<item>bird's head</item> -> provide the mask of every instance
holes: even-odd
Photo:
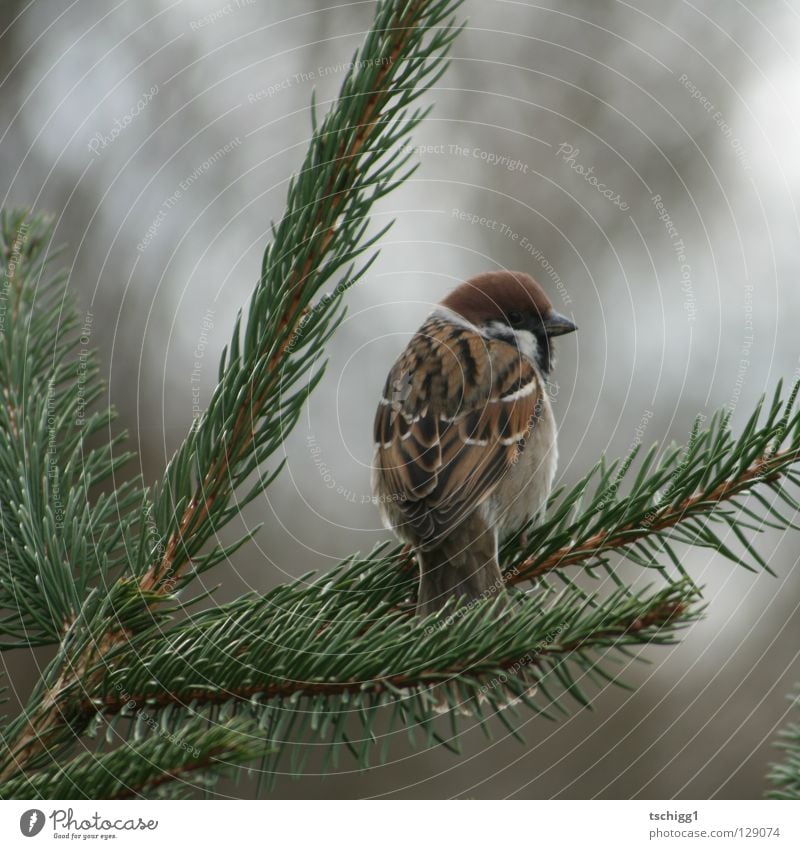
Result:
[[[542,372],[548,374],[553,363],[551,338],[578,330],[577,326],[568,318],[556,312],[542,287],[529,275],[522,272],[502,270],[480,274],[462,283],[441,302],[442,306],[456,313],[478,328],[486,335],[512,344],[524,355],[536,362]]]

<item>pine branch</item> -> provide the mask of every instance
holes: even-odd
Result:
[[[757,520],[753,531],[766,526],[790,527],[792,523],[754,489],[758,485],[774,490],[793,510],[797,506],[784,485],[798,482],[793,469],[800,441],[798,415],[793,409],[797,388],[784,402],[779,388],[764,417],[760,405],[737,440],[732,437],[726,415],[716,414],[707,430],[696,424],[686,448],[670,447],[657,465],[655,447],[643,461],[628,496],[618,495],[624,475],[635,467],[634,458],[596,469],[554,506],[552,516],[543,527],[529,531],[545,548],[539,560],[522,551],[522,568],[506,571],[510,582],[536,578],[537,592],[512,612],[515,635],[524,641],[508,653],[505,633],[491,616],[491,602],[455,614],[443,630],[418,621],[411,615],[414,580],[411,570],[398,568],[407,556],[396,548],[385,556],[357,563],[317,584],[305,579],[294,588],[282,588],[264,599],[244,599],[234,607],[221,609],[218,619],[194,619],[189,632],[181,630],[158,643],[139,649],[151,686],[139,688],[132,668],[118,670],[136,701],[159,709],[165,706],[231,704],[250,699],[284,701],[293,697],[327,698],[327,709],[335,712],[330,700],[346,694],[350,711],[364,699],[414,694],[451,680],[479,682],[519,664],[554,621],[545,602],[555,591],[539,578],[556,564],[604,565],[619,584],[605,557],[614,550],[645,566],[665,569],[663,551],[683,571],[671,544],[683,527],[702,518],[710,524],[728,504]],[[680,583],[669,582],[665,592],[678,593],[668,604],[658,597],[633,599],[622,585],[606,600],[587,595],[558,571],[567,588],[559,618],[579,609],[595,611],[581,624],[581,637],[569,631],[545,651],[534,651],[537,668],[554,655],[565,659],[555,668],[546,667],[550,678],[565,676],[567,693],[576,686],[568,671],[572,654],[585,665],[587,652],[603,647],[623,648],[669,637],[698,614],[691,604],[695,587],[685,575]],[[425,724],[445,705],[456,711],[464,691],[446,693],[419,705],[415,717]],[[708,529],[679,541],[711,546],[737,562],[744,560]],[[198,672],[215,686],[187,688],[183,683]],[[592,482],[596,493],[584,513],[575,509]],[[99,710],[114,712],[120,704],[108,690]],[[744,502],[745,494],[758,499],[765,515],[758,517]],[[293,634],[286,657],[277,656],[273,647],[286,642],[285,634]],[[720,517],[729,526],[743,524],[740,514],[730,513]],[[503,549],[507,562],[514,563],[514,541]],[[173,646],[177,643],[187,665],[184,675]],[[549,566],[538,575],[527,571],[528,563]],[[602,617],[620,616],[611,632]],[[515,680],[505,698],[522,689],[522,680]],[[548,687],[547,677],[536,676],[536,686]],[[631,549],[645,537],[649,548]],[[749,541],[743,551],[758,557]],[[563,535],[576,542],[564,548]],[[259,672],[267,659],[269,676]],[[162,662],[169,675],[156,674]],[[605,522],[609,530],[598,533],[597,526]],[[425,647],[416,657],[409,647]]]
[[[135,524],[132,510],[144,498],[137,480],[118,486],[114,495],[91,496],[94,487],[109,480],[134,455],[118,450],[124,434],[109,440],[108,433],[115,416],[111,409],[89,412],[104,390],[92,352],[82,347],[79,353],[80,325],[72,300],[65,295],[64,275],[51,275],[45,250],[51,239],[51,227],[44,217],[4,211],[0,215],[0,252],[3,258],[0,288],[0,432],[5,435],[0,441],[0,649],[56,643],[70,627],[93,587],[107,583],[110,574],[124,562],[125,542]],[[98,433],[106,436],[106,445],[89,449],[87,442]]]
[[[566,567],[580,565],[590,570],[599,566],[614,577],[609,555],[618,554],[641,566],[662,568],[665,561],[685,575],[674,542],[710,548],[745,568],[771,570],[742,531],[761,532],[767,527],[786,529],[795,527],[794,518],[800,503],[787,489],[800,483],[795,466],[800,459],[800,411],[795,409],[798,384],[784,401],[780,382],[764,417],[762,399],[737,440],[731,433],[728,414],[717,412],[706,429],[698,418],[686,447],[669,446],[658,461],[658,445],[652,446],[639,466],[629,494],[620,497],[620,487],[633,468],[638,446],[625,461],[605,465],[603,461],[565,495],[554,495],[546,522],[528,529],[526,546],[518,547],[512,539],[502,551],[507,581],[511,584],[535,579]],[[737,540],[740,549],[737,553],[716,528],[720,524]],[[588,505],[582,510],[582,503],[593,484],[595,489]],[[787,519],[783,511],[788,507],[792,515]],[[771,501],[762,492],[772,492]]]
[[[217,722],[242,711],[257,721],[277,750],[267,770],[273,774],[282,752],[316,742],[353,749],[361,764],[368,761],[374,741],[370,730],[379,715],[388,735],[399,726],[418,725],[429,730],[433,742],[446,742],[432,725],[443,712],[450,714],[452,745],[456,745],[458,716],[469,713],[482,725],[517,701],[548,717],[552,706],[563,713],[563,695],[570,694],[579,704],[590,704],[583,687],[616,680],[608,667],[637,646],[673,643],[678,632],[698,617],[697,590],[687,581],[651,592],[634,593],[622,588],[604,599],[573,586],[517,599],[512,608],[501,613],[495,601],[484,601],[440,619],[419,620],[396,607],[406,590],[402,578],[390,586],[369,560],[348,565],[308,586],[305,580],[263,596],[251,596],[198,615],[151,641],[134,640],[126,663],[107,673],[98,697],[88,701],[78,689],[64,698],[81,700],[87,715],[124,717],[135,711],[169,712],[169,721],[180,727],[181,717],[200,713]],[[349,736],[353,722],[363,727],[357,745]]]
[[[767,777],[772,789],[767,794],[769,798],[800,800],[800,722],[795,721],[789,724],[779,732],[777,741],[775,745],[785,753],[782,762],[773,764]],[[800,714],[800,688],[791,698],[795,714]]]
[[[85,724],[78,704],[60,698],[63,691],[76,683],[90,693],[102,678],[96,674],[108,654],[127,644],[134,634],[146,633],[150,629],[159,630],[169,618],[170,612],[156,605],[159,598],[155,593],[144,593],[134,581],[122,579],[110,585],[92,590],[75,620],[62,638],[55,656],[46,667],[31,695],[24,711],[2,729],[0,753],[0,782],[65,759]]]
[[[236,767],[245,765],[265,756],[269,751],[255,726],[243,721],[233,721],[224,726],[210,726],[204,721],[196,719],[185,723],[176,734],[161,728],[152,720],[151,736],[100,754],[87,750],[52,771],[22,775],[6,782],[1,790],[4,799],[123,799],[141,797],[153,798],[164,784],[176,785],[183,796],[198,786],[211,787],[215,780]]]
[[[221,561],[230,553],[217,547],[200,556],[201,548],[249,502],[268,486],[282,466],[270,473],[260,472],[256,483],[246,482],[280,446],[297,419],[305,399],[322,377],[321,350],[344,316],[341,304],[344,292],[364,274],[374,258],[360,259],[386,232],[387,227],[365,240],[372,205],[410,176],[409,153],[400,144],[428,111],[408,108],[444,73],[446,49],[458,34],[452,16],[462,0],[397,0],[378,4],[375,21],[344,82],[338,100],[313,135],[303,166],[289,187],[286,211],[265,253],[261,273],[244,326],[239,314],[231,343],[220,364],[220,381],[208,407],[168,466],[163,485],[155,490],[153,515],[165,541],[154,561],[147,552],[141,563],[143,589],[172,589],[185,583],[184,569],[191,564],[195,574]],[[325,285],[335,283],[333,291],[311,303]],[[249,487],[243,496],[231,500],[239,487]]]
[[[146,631],[175,608],[174,592],[223,559],[243,542],[201,553],[207,541],[273,480],[280,468],[249,486],[246,482],[277,449],[299,416],[302,403],[321,378],[320,354],[343,317],[342,295],[370,266],[362,257],[386,231],[365,238],[373,204],[407,178],[413,169],[401,143],[427,112],[409,108],[446,70],[445,53],[458,32],[451,17],[462,0],[384,0],[377,5],[375,23],[344,82],[340,96],[320,127],[316,126],[302,171],[290,184],[285,215],[274,229],[246,320],[237,318],[232,340],[220,363],[220,380],[206,413],[197,421],[147,503],[137,500],[140,491],[119,489],[96,518],[105,520],[109,504],[129,511],[107,548],[126,540],[127,573],[106,582],[106,593],[84,592],[84,598],[69,598],[50,636],[60,638],[60,650],[23,713],[4,732],[7,750],[0,766],[0,780],[46,764],[52,750],[67,748],[83,727],[81,711],[61,696],[77,683],[91,693],[99,681],[99,671],[112,655],[116,657],[139,630]],[[10,405],[6,430],[17,445],[21,440],[17,405]],[[74,470],[81,483],[95,483],[90,470],[75,461]],[[70,525],[75,539],[86,536],[88,520]],[[26,305],[15,289],[13,317],[22,316]],[[38,514],[32,516],[31,529],[44,525],[49,537],[54,529]],[[20,277],[22,293],[36,284],[31,273]],[[28,488],[28,467],[20,468],[22,489]],[[325,285],[335,283],[334,291],[314,301]],[[108,554],[102,564],[104,575],[116,561]],[[55,572],[46,575],[48,589],[58,585]],[[52,356],[59,368],[66,352],[57,350]],[[57,326],[59,315],[49,312],[48,323]],[[31,444],[47,444],[41,431]],[[117,464],[100,465],[100,471],[116,470]],[[21,358],[19,343],[13,353]]]
[[[564,595],[555,608],[545,610],[535,603],[525,610],[523,601],[501,622],[492,604],[483,603],[453,618],[449,626],[437,622],[417,623],[414,619],[384,610],[352,638],[341,641],[336,650],[353,668],[346,681],[335,679],[339,658],[329,657],[331,638],[342,630],[342,620],[352,623],[352,611],[327,623],[324,631],[314,630],[314,624],[304,633],[306,649],[292,648],[288,658],[268,649],[287,620],[264,615],[264,600],[257,599],[252,610],[244,612],[239,604],[228,614],[237,616],[235,627],[228,632],[227,622],[220,620],[218,633],[208,634],[206,623],[166,634],[164,639],[142,649],[141,662],[111,675],[104,684],[108,692],[97,701],[102,712],[115,714],[131,701],[152,707],[218,704],[259,696],[287,698],[296,694],[337,695],[342,693],[381,692],[423,687],[469,674],[478,677],[524,663],[540,666],[549,658],[581,651],[666,641],[676,627],[683,627],[697,616],[690,608],[696,588],[678,584],[649,596],[615,595],[601,603],[596,597],[585,598],[574,590]],[[249,631],[256,626],[269,626],[269,632],[245,643],[242,639],[242,625]],[[302,679],[283,677],[278,669],[293,674],[299,661],[309,665]],[[570,622],[576,609],[591,607],[582,620]],[[193,677],[210,683],[190,689],[185,682]],[[468,633],[472,635],[468,652],[459,643]],[[171,671],[168,680],[158,674],[167,665]],[[561,639],[546,641],[556,627]],[[409,671],[388,673],[400,663]],[[435,639],[430,638],[447,627],[452,631]],[[224,641],[237,640],[233,646]]]

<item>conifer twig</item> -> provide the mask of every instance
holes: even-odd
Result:
[[[263,680],[237,686],[210,689],[196,688],[172,692],[155,688],[149,691],[125,692],[123,698],[118,690],[110,693],[96,702],[86,701],[82,705],[90,715],[98,711],[106,715],[114,715],[125,709],[130,702],[156,709],[172,705],[184,707],[189,704],[208,706],[239,701],[245,704],[256,695],[262,700],[287,699],[295,695],[316,696],[336,696],[344,694],[370,693],[378,695],[422,688],[478,672],[479,667],[472,656],[468,659],[457,659],[448,665],[418,669],[413,672],[390,674],[370,680],[284,680],[272,682],[268,674]],[[516,652],[504,657],[485,658],[484,663],[495,673],[526,666],[542,666],[543,661],[604,645],[618,645],[628,636],[636,636],[636,642],[640,644],[642,632],[648,632],[653,636],[662,629],[674,623],[687,624],[688,605],[685,601],[657,596],[632,616],[626,616],[587,635],[563,641],[541,642],[538,648],[531,646],[523,652]]]
[[[779,731],[775,746],[784,752],[782,762],[772,764],[767,777],[770,787],[766,796],[777,799],[800,800],[800,720],[800,687],[790,697],[794,714],[794,719]]]
[[[245,322],[239,314],[231,343],[220,361],[220,382],[204,415],[196,422],[146,504],[136,483],[120,487],[113,498],[100,497],[94,515],[86,509],[88,487],[117,469],[129,456],[113,457],[116,440],[97,452],[84,453],[84,439],[108,420],[98,415],[58,447],[73,475],[64,514],[70,522],[67,539],[88,548],[96,525],[108,538],[92,552],[106,558],[96,571],[66,569],[58,546],[16,546],[13,539],[0,550],[0,575],[7,568],[15,591],[19,583],[9,552],[33,550],[22,577],[30,577],[38,592],[62,586],[64,611],[55,630],[46,628],[38,607],[25,612],[44,630],[43,639],[60,641],[60,649],[23,713],[6,729],[5,750],[0,758],[0,780],[45,763],[48,751],[70,746],[83,726],[80,705],[64,696],[76,686],[91,692],[102,678],[105,665],[118,657],[135,634],[150,629],[169,613],[175,592],[202,571],[225,559],[250,536],[230,546],[201,551],[208,540],[273,480],[278,471],[263,477],[233,504],[233,495],[282,443],[309,393],[320,381],[319,355],[343,317],[342,295],[369,267],[371,258],[356,268],[356,262],[381,238],[387,228],[365,239],[372,205],[408,177],[410,155],[399,143],[421,121],[428,110],[409,108],[445,71],[447,49],[459,31],[452,17],[462,0],[380,0],[373,27],[347,73],[339,96],[319,128],[312,103],[313,136],[302,170],[290,183],[286,212],[274,230]],[[6,370],[13,389],[26,392],[24,368],[37,379],[48,370],[47,356],[58,364],[73,348],[49,345],[50,333],[38,331],[32,357],[25,358],[27,339],[4,334],[16,368]],[[37,254],[33,238],[19,255],[30,259],[14,295],[13,323],[27,306],[40,323],[58,326],[60,304],[46,301],[33,311]],[[60,416],[72,416],[83,392],[84,376],[74,362],[61,371],[54,385],[68,384],[61,393],[26,395],[28,417],[34,400],[43,408],[52,394]],[[41,543],[41,528],[58,538],[47,511],[19,527]],[[24,500],[29,490],[30,458],[23,456],[14,472]],[[6,432],[16,434],[19,405],[14,398],[5,406]],[[14,592],[5,598],[12,613],[0,625],[9,630],[25,596]],[[122,545],[127,556],[123,576],[112,579]],[[337,282],[333,293],[312,304],[326,282]],[[44,446],[48,434],[36,432],[26,445]],[[42,557],[54,561],[43,585]],[[107,519],[114,509],[128,513],[124,521]],[[76,318],[71,312],[60,329],[73,330]],[[96,379],[87,400],[94,401],[102,390]],[[47,494],[35,500],[37,510],[53,499]],[[47,291],[50,298],[63,294],[54,283]],[[84,560],[68,558],[67,567]],[[9,525],[2,513],[7,539]]]
[[[732,435],[728,413],[716,413],[706,428],[698,417],[686,447],[669,446],[659,455],[659,445],[653,445],[637,468],[633,460],[639,452],[638,446],[627,459],[607,465],[602,461],[568,492],[554,495],[545,522],[528,530],[526,545],[519,547],[511,540],[502,552],[506,581],[511,584],[538,579],[571,566],[600,567],[614,577],[610,554],[621,555],[643,567],[661,566],[665,560],[686,575],[673,544],[680,543],[711,548],[745,568],[770,570],[743,531],[760,532],[766,527],[795,528],[794,517],[800,509],[800,504],[788,488],[800,484],[796,467],[800,459],[800,412],[796,406],[799,384],[795,384],[786,399],[780,381],[768,407],[761,401],[737,438]],[[741,549],[737,553],[715,525],[725,525]],[[636,469],[629,494],[621,495],[622,486]]]
[[[308,386],[293,387],[316,362],[320,348],[342,319],[338,309],[343,293],[365,272],[371,260],[356,271],[353,264],[387,229],[368,239],[363,238],[373,203],[409,176],[409,154],[395,149],[428,111],[407,109],[445,70],[444,54],[459,31],[451,17],[462,0],[412,0],[378,4],[375,22],[344,83],[337,103],[314,134],[302,168],[289,188],[286,211],[265,254],[260,277],[241,338],[238,320],[232,345],[220,366],[220,381],[209,406],[171,462],[162,488],[155,493],[156,513],[167,540],[159,557],[147,564],[139,582],[144,590],[168,591],[179,585],[190,562],[197,571],[225,555],[221,552],[195,559],[205,542],[241,509],[242,501],[232,510],[226,508],[236,488],[281,445],[308,393],[322,374],[315,375]],[[338,274],[342,275],[330,297],[310,303],[324,284]],[[272,479],[272,475],[253,486],[243,501],[252,500]]]
[[[782,469],[800,461],[800,450],[796,449],[760,459],[753,465],[734,478],[723,482],[709,492],[698,492],[683,499],[674,507],[659,511],[653,520],[647,523],[633,523],[609,531],[601,530],[579,544],[565,546],[540,559],[535,556],[528,557],[507,572],[507,582],[512,584],[538,578],[554,570],[581,564],[605,552],[624,549],[646,536],[663,532],[681,523],[697,516],[704,516],[724,503],[747,491],[755,484],[779,480]]]

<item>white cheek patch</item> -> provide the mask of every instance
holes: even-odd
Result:
[[[485,330],[488,331],[488,335],[494,338],[508,338],[513,332],[507,324],[499,321],[491,321],[486,323]]]
[[[538,345],[536,338],[532,332],[528,330],[513,330],[515,337],[516,335],[518,349],[524,355],[537,363]]]
[[[484,333],[491,338],[502,340],[515,345],[521,354],[534,362],[538,362],[537,356],[539,351],[539,347],[536,337],[531,331],[524,329],[517,330],[501,322],[493,321],[484,325]]]
[[[483,335],[493,339],[499,340],[511,344],[516,344],[517,340],[517,333],[506,324],[502,322],[493,321],[486,323],[483,327]]]

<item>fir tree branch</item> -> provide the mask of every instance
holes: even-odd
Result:
[[[782,762],[772,764],[767,777],[771,787],[766,795],[770,798],[800,800],[800,722],[793,721],[780,731],[775,745],[785,753]],[[800,687],[791,699],[796,716],[800,716]]]
[[[373,742],[370,729],[379,711],[390,731],[411,722],[427,728],[444,712],[454,724],[459,714],[470,713],[482,724],[517,701],[546,716],[551,707],[563,712],[563,696],[569,694],[582,705],[590,704],[584,686],[616,680],[606,667],[638,646],[669,643],[699,615],[696,588],[686,580],[652,592],[635,593],[621,588],[604,599],[573,586],[520,597],[503,613],[492,599],[451,611],[450,618],[420,620],[397,609],[397,600],[406,590],[403,579],[387,586],[386,573],[361,560],[313,582],[281,587],[264,597],[251,596],[198,615],[153,640],[134,639],[125,665],[109,667],[98,697],[87,700],[77,687],[62,696],[69,701],[81,700],[87,715],[127,715],[136,711],[170,712],[170,721],[180,728],[180,717],[200,713],[215,722],[242,711],[256,719],[276,749],[275,760],[302,742],[325,739],[326,745],[351,747],[363,763]],[[364,732],[357,747],[347,735],[353,721],[362,724]],[[437,732],[431,731],[431,741],[445,742]]]
[[[75,620],[62,638],[55,656],[46,667],[31,695],[25,709],[2,730],[0,752],[0,783],[19,773],[26,773],[59,761],[76,741],[76,735],[86,727],[78,703],[60,698],[64,690],[77,684],[90,693],[102,678],[96,673],[103,665],[108,654],[125,646],[135,633],[144,633],[153,627],[157,631],[169,617],[170,612],[157,605],[161,597],[154,593],[144,593],[134,581],[122,579],[110,585],[92,590]],[[113,621],[115,629],[108,629]]]
[[[122,695],[112,677],[111,682],[116,691],[98,700],[98,704],[84,702],[84,710],[111,715],[124,711],[131,702],[158,709],[170,705],[184,707],[191,704],[194,711],[203,706],[250,700],[254,697],[287,699],[295,695],[379,694],[424,688],[469,675],[479,678],[524,666],[544,666],[551,658],[603,648],[613,648],[670,642],[674,628],[687,626],[698,615],[689,609],[691,592],[682,597],[672,586],[665,595],[660,593],[645,600],[637,599],[635,610],[611,617],[611,604],[598,614],[606,620],[600,628],[591,631],[585,623],[581,629],[587,633],[567,640],[547,641],[548,632],[538,631],[528,639],[540,639],[535,648],[508,654],[502,650],[496,656],[489,645],[481,659],[458,657],[443,665],[436,656],[429,662],[418,661],[416,672],[388,674],[366,680],[282,680],[275,682],[271,674],[258,681],[228,685],[217,676],[214,687],[178,690],[154,688]],[[374,639],[375,633],[370,629],[353,649],[345,648],[342,654],[363,651],[367,637]],[[486,616],[476,616],[479,627],[486,628]],[[416,637],[412,632],[407,639],[412,640]]]
[[[133,688],[137,699],[156,707],[184,704],[223,704],[253,697],[284,700],[293,696],[334,698],[344,692],[358,701],[361,694],[412,692],[452,679],[479,681],[518,663],[541,638],[540,628],[552,623],[544,606],[513,610],[514,627],[529,641],[514,653],[504,655],[502,630],[486,627],[483,609],[456,613],[455,620],[468,623],[460,637],[446,633],[452,624],[427,644],[432,654],[418,658],[414,673],[398,672],[391,638],[387,643],[382,628],[411,628],[397,641],[405,645],[426,644],[424,628],[409,615],[414,576],[407,570],[398,568],[407,555],[396,549],[385,558],[354,565],[356,577],[345,570],[342,579],[327,575],[324,594],[315,583],[295,589],[284,588],[266,599],[266,609],[258,614],[245,598],[241,607],[222,611],[223,618],[237,625],[227,634],[201,629],[178,637],[180,644],[199,647],[190,668],[203,669],[203,658],[217,666],[208,669],[208,680],[227,682],[223,687],[184,689],[167,642],[139,652],[148,659],[148,673],[159,667],[151,652],[164,648],[173,686],[163,690],[150,678],[152,689]],[[534,548],[542,537],[559,553],[557,560],[546,548],[540,559],[524,555],[518,573],[512,565],[506,576],[511,582],[540,577],[527,571],[528,563],[545,564],[549,573],[555,563],[582,564],[590,568],[614,550],[630,557],[631,547],[647,536],[650,547],[637,550],[631,559],[650,567],[665,567],[658,555],[670,550],[676,529],[699,519],[714,521],[726,503],[735,505],[758,522],[751,529],[760,530],[766,523],[785,528],[793,523],[754,490],[757,485],[772,488],[793,510],[797,507],[784,485],[798,482],[793,469],[800,443],[798,412],[793,411],[797,388],[783,401],[779,387],[764,417],[760,404],[738,439],[732,437],[726,416],[718,413],[706,430],[697,423],[686,448],[670,447],[657,465],[655,447],[644,460],[628,495],[618,495],[623,477],[634,467],[634,458],[599,467],[554,506],[552,515],[542,528],[532,529]],[[657,599],[617,622],[616,641],[601,621],[587,620],[581,638],[565,636],[536,657],[535,667],[551,656],[578,654],[603,646],[637,645],[655,638],[656,632],[647,626],[656,624],[670,634],[669,623],[680,624],[696,615],[690,607],[692,583],[685,577],[685,598],[666,607]],[[678,540],[712,547],[739,563],[744,559],[708,529]],[[292,664],[277,662],[268,649],[284,633],[294,634]],[[593,596],[591,605],[620,615],[628,593],[622,588],[605,603]],[[270,672],[284,668],[294,676],[290,681],[257,676],[258,658],[270,658]],[[326,657],[326,639],[349,630],[353,636],[337,646],[334,658]],[[367,655],[377,663],[346,679],[344,670],[353,671],[353,658]],[[561,612],[581,607],[584,595],[559,572],[573,594]],[[592,482],[596,493],[585,512],[576,514],[576,506]],[[746,495],[758,498],[765,514],[759,518],[743,503]],[[329,661],[318,666],[301,663],[307,651]],[[266,644],[253,649],[245,634],[263,634]],[[214,646],[235,646],[234,657],[214,655]],[[744,523],[740,514],[730,513],[721,518],[728,525]],[[303,629],[304,622],[326,623],[321,632]],[[748,541],[743,541],[744,554],[762,562]],[[514,541],[503,550],[507,561],[513,563]],[[565,533],[576,542],[566,548],[559,541]],[[240,661],[257,680],[241,677]],[[100,710],[115,711],[114,695]],[[132,670],[119,671],[130,688]],[[458,649],[447,664],[447,647]],[[420,707],[419,722],[431,718]],[[608,531],[597,532],[596,527],[606,522]],[[682,570],[674,551],[671,560]],[[552,592],[539,582],[539,591]],[[568,691],[575,683],[567,676]],[[438,701],[429,710],[442,709]],[[491,631],[488,642],[480,638]]]
[[[0,766],[0,780],[46,763],[52,748],[66,747],[82,727],[80,710],[61,696],[76,683],[92,692],[103,664],[122,651],[139,627],[146,631],[174,606],[174,592],[199,573],[226,558],[237,545],[200,552],[216,532],[272,481],[279,470],[262,477],[234,502],[233,495],[282,443],[306,397],[323,376],[318,361],[327,340],[343,318],[342,295],[368,268],[371,260],[353,266],[386,230],[365,239],[372,205],[408,177],[410,153],[399,144],[427,113],[410,105],[444,72],[446,50],[459,31],[451,17],[462,0],[383,0],[377,5],[375,23],[346,77],[339,97],[319,128],[312,110],[314,133],[303,168],[290,184],[286,213],[273,232],[246,320],[237,319],[231,343],[220,362],[220,381],[208,407],[170,463],[149,504],[139,503],[122,488],[115,493],[116,507],[128,508],[129,520],[116,524],[113,542],[139,540],[127,549],[129,574],[107,583],[107,595],[88,592],[68,607],[51,636],[61,637],[60,651],[23,714],[5,730],[6,756]],[[19,444],[18,405],[10,404],[8,430]],[[312,303],[325,285],[334,282],[333,292]],[[75,539],[86,526],[72,523]],[[94,479],[76,464],[81,480]],[[102,565],[105,573],[114,562],[109,555]],[[13,315],[22,314],[16,294]],[[35,515],[30,528],[41,525],[41,517]],[[57,324],[58,316],[49,314],[49,325]],[[59,350],[53,358],[58,363],[65,353]],[[46,443],[39,433],[33,445]],[[51,573],[46,586],[57,585]]]
[[[345,291],[366,271],[372,260],[354,264],[387,230],[364,240],[373,204],[406,179],[415,168],[406,168],[410,155],[399,144],[428,112],[408,107],[439,78],[446,66],[445,52],[458,33],[451,16],[462,0],[387,0],[378,4],[375,21],[344,82],[338,100],[313,135],[302,169],[289,187],[286,210],[265,253],[261,273],[243,330],[239,315],[230,347],[220,363],[220,380],[208,408],[168,466],[163,485],[154,491],[154,516],[165,541],[156,560],[143,560],[142,588],[171,590],[184,583],[184,569],[191,563],[195,574],[224,558],[229,553],[216,548],[206,555],[197,556],[208,540],[247,503],[265,489],[277,473],[263,475],[232,505],[232,495],[278,448],[297,419],[304,400],[322,376],[319,353],[343,317],[341,302]],[[336,282],[334,290],[312,305],[312,300],[328,282]]]
[[[528,641],[507,653],[504,632],[483,620],[487,605],[455,613],[453,620],[463,628],[463,633],[419,623],[409,612],[414,580],[409,570],[397,568],[406,555],[396,549],[385,555],[354,563],[314,583],[280,588],[264,598],[244,598],[233,605],[201,617],[148,645],[133,643],[126,647],[140,657],[150,688],[137,687],[133,668],[111,654],[102,660],[115,670],[114,689],[96,709],[113,713],[121,707],[120,695],[156,710],[183,705],[227,705],[256,697],[281,703],[294,697],[323,699],[336,716],[335,699],[347,695],[350,704],[393,694],[418,694],[435,685],[446,690],[442,700],[422,699],[414,710],[415,721],[426,723],[446,704],[458,709],[448,698],[463,699],[463,690],[449,692],[443,682],[470,680],[473,691],[485,685],[481,682],[519,664],[542,639],[542,629],[553,626],[553,614],[543,602],[554,591],[541,585],[526,611],[514,608],[514,633]],[[758,425],[758,410],[740,440],[733,440],[722,416],[722,426],[703,431],[696,426],[687,449],[671,448],[653,478],[657,482],[671,481],[676,499],[679,486],[687,486],[694,457],[713,458],[702,470],[716,491],[742,493],[742,481],[779,485],[779,474],[791,476],[790,458],[780,446],[795,443],[797,424],[791,399],[783,403],[778,392],[764,424]],[[568,660],[544,671],[574,692],[578,685],[568,671],[570,656],[597,675],[586,653],[604,647],[624,648],[671,636],[673,629],[697,615],[690,607],[694,585],[686,581],[681,599],[665,603],[657,597],[645,604],[638,598],[630,610],[628,593],[623,589],[604,602],[593,596],[587,607],[586,594],[572,584],[558,616],[567,617],[572,610],[597,608],[603,612],[582,622],[579,635],[565,636],[544,651],[535,652],[537,668],[556,655]],[[590,531],[597,511],[613,510],[615,516],[625,515],[633,503],[649,517],[669,515],[655,513],[635,482],[632,494],[616,501],[609,497],[610,486],[617,495],[620,473],[609,486],[616,464],[612,463],[600,476],[593,504],[575,525]],[[414,674],[398,671],[397,645],[425,644],[430,654],[418,658]],[[289,655],[279,662],[269,650],[287,634],[293,634]],[[555,507],[552,522],[574,509],[574,492]],[[525,679],[531,687],[528,672],[513,679],[505,698],[515,698]],[[750,473],[753,463],[741,460],[748,456],[768,456],[758,478]],[[705,495],[692,498],[710,516],[720,503]],[[199,673],[215,686],[187,688],[184,680]],[[373,664],[346,678],[347,666],[366,656]],[[641,522],[652,535],[662,532],[661,519]],[[302,663],[308,652],[327,662],[315,667]],[[340,634],[350,635],[331,654],[330,639]],[[270,677],[257,674],[264,660],[269,659]],[[541,688],[549,687],[547,676],[534,679]],[[605,621],[612,615],[619,617],[611,631]],[[159,679],[159,662],[170,672]],[[286,669],[286,679],[274,678],[279,669]],[[719,484],[720,473],[735,483]],[[729,473],[732,459],[740,472]],[[560,707],[560,696],[548,701]],[[683,509],[681,520],[693,513]],[[584,492],[584,481],[574,491]],[[84,699],[81,710],[90,711]]]
[[[156,795],[161,785],[178,783],[178,789],[185,794],[197,786],[209,786],[226,772],[264,757],[269,750],[255,726],[244,721],[235,720],[224,726],[210,726],[205,721],[194,719],[183,725],[177,734],[157,727],[147,739],[127,743],[111,751],[100,753],[85,751],[54,770],[21,775],[3,784],[2,797],[6,799],[123,799]]]
[[[3,258],[0,282],[0,441],[0,649],[58,642],[70,627],[92,589],[108,581],[110,574],[125,562],[125,543],[136,521],[133,508],[142,503],[143,494],[136,480],[118,486],[113,495],[89,496],[94,487],[108,481],[133,455],[118,449],[124,435],[107,438],[114,416],[112,409],[90,411],[104,390],[92,351],[79,349],[80,325],[72,300],[65,294],[64,275],[51,275],[45,249],[51,241],[51,226],[43,216],[3,211],[0,215],[0,252]],[[86,442],[99,433],[106,437],[106,445],[90,449]]]
[[[685,575],[672,543],[682,543],[712,548],[736,563],[750,569],[770,569],[741,530],[760,532],[766,527],[792,528],[800,504],[787,488],[800,483],[795,467],[800,459],[800,411],[795,409],[798,384],[784,401],[780,382],[765,416],[761,401],[737,440],[732,436],[727,413],[715,413],[707,429],[697,420],[686,448],[670,446],[657,462],[658,445],[653,445],[638,468],[629,495],[619,496],[620,485],[632,471],[638,446],[625,461],[598,465],[565,496],[552,498],[547,520],[529,530],[526,545],[520,548],[511,539],[502,552],[508,583],[533,580],[570,566],[602,567],[613,576],[609,555],[617,553],[645,568],[670,563]],[[716,524],[725,525],[741,545],[737,553],[715,529]],[[594,493],[588,506],[582,510],[582,501],[594,483]],[[774,493],[771,501],[758,492],[758,488]],[[791,519],[782,513],[788,506]]]

